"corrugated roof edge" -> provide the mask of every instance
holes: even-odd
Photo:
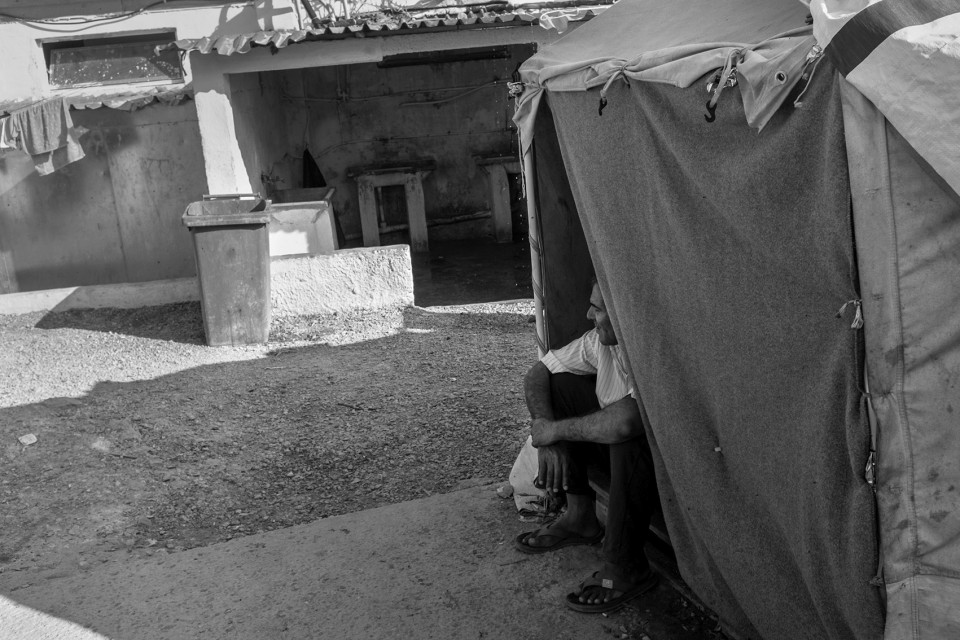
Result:
[[[466,11],[453,12],[432,10],[419,18],[413,18],[409,11],[399,15],[374,14],[364,17],[342,20],[314,29],[264,31],[216,38],[182,39],[160,48],[177,48],[187,52],[198,51],[203,54],[216,53],[222,55],[244,54],[255,46],[267,46],[277,49],[305,41],[327,40],[372,35],[384,36],[425,31],[511,26],[532,26],[538,24],[541,14],[549,13],[555,17],[560,11],[569,22],[588,21],[609,7],[611,3],[576,3],[565,1],[525,5],[521,8],[505,8],[501,5],[473,7]]]
[[[0,102],[0,116],[5,115],[17,110],[45,100],[63,99],[70,107],[76,110],[106,108],[130,111],[134,111],[155,102],[170,106],[179,104],[193,97],[192,85],[186,84],[177,87],[159,86],[139,88],[127,84],[122,88],[94,87],[58,92],[54,95],[39,97],[12,99]]]
[[[185,85],[175,88],[166,88],[156,87],[151,91],[145,91],[129,88],[122,91],[99,93],[86,93],[80,92],[74,95],[65,95],[64,98],[72,108],[80,110],[106,107],[119,110],[134,111],[156,102],[169,106],[177,105],[193,97],[193,91],[191,85]]]

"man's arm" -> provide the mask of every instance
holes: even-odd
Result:
[[[538,361],[531,368],[525,376],[524,387],[527,406],[531,416],[535,420],[539,418],[554,420],[550,387],[550,371],[543,363]]]
[[[630,395],[598,411],[584,416],[554,421],[551,417],[533,415],[534,419],[531,429],[532,443],[535,447],[547,446],[564,441],[575,441],[594,442],[604,444],[613,444],[627,441],[637,437],[643,433],[643,427],[637,403]]]
[[[534,437],[534,445],[538,447],[538,473],[535,485],[548,491],[557,492],[568,485],[569,459],[565,443],[559,442],[549,445],[538,446]],[[529,412],[535,424],[538,420],[552,422],[554,418],[550,387],[550,370],[541,362],[536,362],[528,372],[524,381],[525,396]]]

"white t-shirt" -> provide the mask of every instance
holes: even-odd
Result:
[[[636,399],[635,390],[623,362],[620,345],[602,345],[599,341],[599,336],[596,329],[592,329],[579,338],[559,349],[552,350],[544,355],[541,361],[551,373],[571,373],[579,375],[597,375],[596,394],[601,409],[629,395]]]

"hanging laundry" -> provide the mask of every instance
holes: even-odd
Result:
[[[85,156],[79,141],[79,135],[73,124],[69,111],[69,107],[61,97],[57,99],[46,100],[12,111],[0,126],[0,149],[18,148],[32,157],[35,167],[40,175],[47,175],[68,164],[81,159]]]
[[[11,119],[8,117],[3,117],[0,121],[0,158],[19,149],[17,138],[11,126]]]

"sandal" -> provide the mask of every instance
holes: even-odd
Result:
[[[515,539],[514,545],[519,551],[529,554],[539,554],[549,552],[563,547],[577,545],[593,545],[602,541],[605,531],[601,528],[594,536],[580,536],[560,527],[545,527],[540,529],[519,534]],[[531,538],[553,538],[557,540],[551,544],[539,546],[532,546],[526,542]]]
[[[570,593],[566,596],[565,603],[572,610],[584,613],[604,613],[614,611],[656,586],[659,580],[658,575],[649,569],[646,575],[639,581],[634,583],[598,577],[599,571],[595,572],[592,576],[581,583],[577,592]],[[603,602],[594,604],[581,602],[579,599],[586,589],[597,588],[612,591],[619,591],[622,595]]]

